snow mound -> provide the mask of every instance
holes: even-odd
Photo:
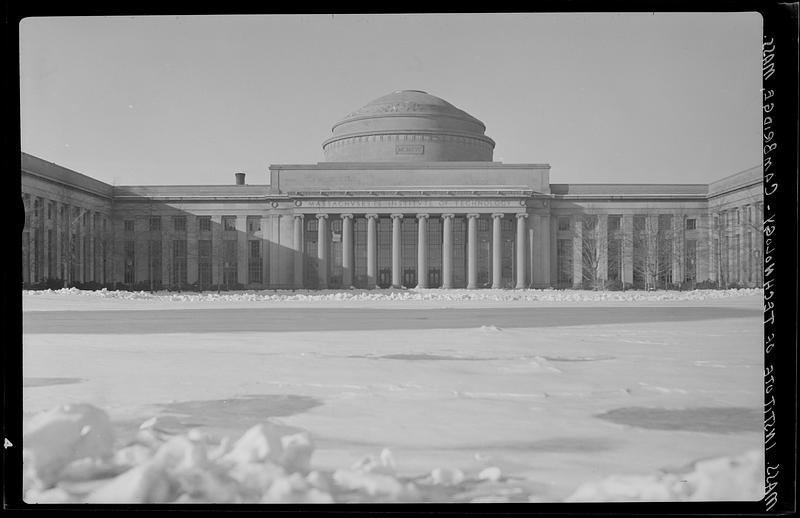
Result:
[[[476,301],[499,302],[639,302],[705,300],[764,294],[763,289],[757,288],[718,290],[667,291],[609,291],[534,289],[512,290],[492,289],[470,290],[463,289],[447,290],[436,289],[314,290],[260,290],[217,292],[144,292],[118,291],[105,289],[92,291],[69,288],[56,290],[24,290],[23,295],[32,297],[51,296],[72,296],[160,302],[164,301],[201,303],[216,302],[322,302],[326,301],[343,302],[420,301],[449,302]]]
[[[174,417],[161,416],[143,421],[134,441],[114,451],[114,435],[107,414],[101,409],[88,405],[70,405],[42,413],[32,418],[24,433],[23,455],[26,460],[23,471],[24,500],[28,503],[266,503],[270,502],[323,503],[342,501],[361,501],[406,502],[423,500],[424,484],[454,486],[468,481],[459,469],[437,467],[422,485],[397,476],[394,457],[389,449],[383,449],[378,456],[368,456],[348,469],[338,469],[331,473],[311,469],[311,462],[314,446],[311,436],[306,432],[286,434],[270,423],[259,424],[249,429],[235,443],[227,437],[215,444],[207,435],[196,429],[184,434],[175,433]],[[477,484],[497,479],[491,472],[469,482]]]
[[[587,483],[579,487],[566,501],[571,502],[648,501],[758,501],[764,497],[764,451],[753,450],[737,457],[724,457],[696,462],[690,471],[681,473],[665,473],[654,475],[615,475],[598,482]]]

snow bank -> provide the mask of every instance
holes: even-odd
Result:
[[[411,289],[341,290],[276,290],[217,292],[138,292],[101,290],[89,291],[70,288],[57,290],[23,291],[23,295],[34,297],[49,295],[90,297],[108,299],[190,302],[322,302],[326,301],[351,302],[416,301],[450,302],[473,301],[500,302],[634,302],[708,300],[762,294],[764,290],[754,288],[721,290],[663,291],[602,291],[539,289],[523,290],[504,290],[496,289],[474,290]]]
[[[471,476],[457,468],[437,467],[426,476],[412,478],[398,477],[391,451],[384,448],[377,457],[369,456],[350,467],[329,472],[312,469],[313,440],[308,433],[283,434],[268,422],[252,427],[233,443],[226,437],[217,443],[197,429],[184,434],[175,433],[168,417],[144,421],[135,440],[113,451],[113,433],[106,413],[91,405],[68,405],[38,414],[27,424],[23,437],[23,499],[29,503],[262,503],[281,502],[304,503],[445,501],[508,502],[512,493],[529,502],[545,501],[540,496],[515,488],[503,488],[500,483],[509,483],[498,467],[490,466]],[[763,452],[752,451],[735,458],[720,458],[696,462],[688,473],[667,473],[651,476],[615,476],[579,487],[566,501],[760,500],[764,489]]]
[[[425,487],[450,486],[466,480],[458,469],[438,468],[424,481],[417,484],[397,477],[391,451],[385,448],[377,458],[370,456],[358,462],[348,469],[338,469],[331,473],[313,470],[310,463],[314,447],[309,433],[281,434],[278,428],[268,423],[258,424],[247,431],[233,444],[228,437],[217,443],[197,429],[184,434],[171,433],[170,419],[154,418],[143,422],[135,440],[113,452],[113,433],[105,411],[90,405],[70,405],[36,415],[26,427],[23,438],[23,482],[24,500],[29,503],[267,503],[271,502],[326,503],[341,501],[421,501]],[[483,473],[472,482],[497,479],[499,472],[493,477]]]
[[[656,475],[638,476],[613,476],[598,482],[585,484],[578,488],[566,501],[571,502],[648,501],[758,501],[764,497],[764,451],[753,450],[734,458],[724,457],[696,462],[690,471],[681,473],[664,473]]]

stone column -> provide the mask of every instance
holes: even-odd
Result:
[[[61,270],[62,258],[62,231],[63,221],[61,215],[62,203],[54,202],[54,221],[53,225],[55,246],[54,244],[55,264],[55,272],[51,272],[51,277],[59,279],[63,279]]]
[[[36,274],[36,265],[38,260],[38,256],[36,246],[36,240],[39,229],[39,223],[38,212],[36,209],[37,203],[40,198],[36,196],[30,196],[29,201],[30,220],[29,235],[29,262],[28,266],[30,274],[30,283],[35,283],[39,280]]]
[[[502,219],[505,214],[499,213],[493,213],[492,216],[493,220],[492,241],[492,288],[497,289],[502,288]]]
[[[559,269],[562,267],[558,260],[558,215],[550,215],[550,221],[550,286],[554,287],[558,286],[559,278]]]
[[[605,289],[608,277],[608,214],[597,214],[596,238],[595,242],[598,249],[598,259],[597,276],[600,283],[601,287]]]
[[[174,251],[171,237],[172,229],[172,223],[171,218],[165,217],[161,217],[161,227],[162,257],[162,289],[166,289],[175,283],[173,272],[173,268],[172,260]]]
[[[223,279],[222,262],[223,247],[222,236],[222,224],[221,215],[212,215],[211,222],[212,246],[211,268],[212,272],[212,285],[216,287],[222,284]]]
[[[417,280],[418,278],[417,288],[428,288],[428,268],[427,245],[427,221],[430,215],[426,214],[417,214],[418,223],[418,241]]]
[[[198,282],[199,274],[199,255],[198,232],[198,217],[192,214],[186,214],[187,263],[187,284],[192,285]]]
[[[672,217],[672,243],[673,247],[672,260],[672,284],[682,284],[684,279],[685,246],[684,241],[685,215],[681,213],[674,213]]]
[[[49,269],[50,261],[50,255],[49,251],[50,247],[50,242],[48,236],[52,221],[46,217],[50,201],[46,199],[42,199],[42,222],[43,220],[42,229],[42,278],[47,279],[51,277]]]
[[[237,283],[242,285],[245,289],[250,282],[248,265],[250,259],[249,254],[249,230],[247,226],[247,215],[237,215],[236,220],[237,252]],[[172,282],[176,282],[175,278]]]
[[[303,234],[304,214],[294,214],[293,229],[293,259],[294,281],[294,287],[297,289],[302,289],[304,284],[303,274],[304,258],[303,247],[304,249]]]
[[[740,285],[749,285],[749,277],[748,258],[750,251],[746,242],[746,229],[747,225],[746,216],[747,213],[746,206],[737,207],[738,219],[738,223],[736,231],[739,238],[739,262],[739,281]]]
[[[77,233],[77,241],[76,245],[78,250],[78,262],[77,273],[78,281],[84,283],[86,279],[84,274],[85,270],[86,256],[85,251],[86,227],[84,223],[84,219],[86,212],[84,208],[79,208],[78,213],[78,221],[76,225]]]
[[[623,214],[621,220],[621,225],[622,235],[621,239],[622,253],[622,276],[624,284],[631,284],[633,281],[633,215],[629,214]]]
[[[317,240],[318,248],[318,285],[319,289],[327,289],[328,273],[328,227],[327,222],[328,218],[328,214],[317,214],[318,224]]]
[[[371,289],[377,287],[377,224],[378,214],[366,214],[367,224],[367,286]]]
[[[582,288],[583,262],[583,222],[582,215],[572,215],[573,241],[573,288]]]
[[[467,249],[467,258],[468,262],[467,267],[467,289],[477,289],[477,261],[478,257],[477,248],[477,220],[480,214],[467,214],[468,224]]]
[[[342,239],[342,288],[353,288],[354,259],[353,252],[353,214],[341,214],[343,230]]]
[[[443,224],[442,269],[442,289],[452,289],[453,285],[453,243],[452,226],[454,214],[442,214]]]
[[[94,281],[94,274],[95,252],[94,239],[96,230],[95,227],[95,216],[96,212],[92,211],[87,211],[88,217],[88,226],[86,239],[88,240],[88,254],[86,271],[88,275],[85,281]]]
[[[402,214],[391,214],[393,226],[392,227],[392,288],[400,288],[402,284],[401,265],[401,223],[403,216]]]
[[[658,228],[659,214],[648,214],[647,216],[646,229],[648,238],[647,241],[649,263],[647,267],[650,287],[654,288],[658,287],[658,272],[656,268],[656,265],[659,259],[657,256],[658,254]],[[662,267],[659,264],[659,269]]]
[[[524,289],[526,286],[526,273],[527,265],[526,254],[527,250],[526,237],[526,232],[527,224],[526,219],[529,215],[526,213],[516,214],[516,289]]]
[[[270,241],[269,237],[271,234],[269,226],[271,222],[271,218],[263,214],[260,219],[260,229],[259,238],[261,241],[261,250],[262,254],[261,258],[262,272],[262,286],[265,288],[272,285],[272,276],[270,270],[270,255],[272,252],[270,245]],[[275,277],[285,285],[289,285],[290,281],[288,276],[282,279]]]

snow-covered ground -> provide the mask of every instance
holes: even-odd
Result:
[[[293,307],[310,320],[319,308],[346,308],[347,329],[237,332],[156,332],[143,327],[140,332],[105,334],[73,329],[66,334],[23,328],[24,413],[27,418],[60,405],[88,403],[108,412],[117,450],[133,441],[140,424],[154,416],[172,416],[170,434],[186,437],[191,429],[200,429],[214,446],[226,435],[233,442],[247,430],[263,422],[290,435],[307,432],[315,445],[310,465],[320,473],[333,474],[385,449],[391,451],[397,494],[409,499],[547,501],[609,499],[757,499],[758,488],[724,495],[709,489],[666,490],[684,480],[712,480],[717,472],[751,486],[762,446],[762,328],[760,291],[654,292],[505,291],[499,290],[445,292],[438,290],[168,294],[60,291],[23,293],[24,311],[161,309],[216,308],[208,317],[223,322],[242,307]],[[639,306],[693,307],[694,319],[614,320],[598,325],[499,326],[490,319],[500,306],[535,308],[554,305],[568,312],[582,306],[629,313]],[[427,308],[433,310],[486,307],[486,317],[451,329],[411,328],[364,329],[365,308]],[[327,491],[336,499],[381,499],[342,489],[348,483],[372,487],[389,481],[362,480],[350,472],[348,482]],[[284,480],[284,493],[296,495],[317,485]],[[110,320],[131,318],[128,311],[107,313]],[[667,474],[697,472],[695,479]],[[415,483],[417,493],[397,489]],[[271,318],[269,310],[255,318]]]

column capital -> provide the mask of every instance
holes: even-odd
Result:
[[[314,216],[318,219],[328,219],[329,215],[325,213],[320,213],[322,214],[317,214]]]
[[[295,219],[304,219],[305,215],[306,214],[294,214],[293,217]]]
[[[367,214],[364,216],[368,219],[378,219],[378,214],[370,213],[372,214]]]
[[[466,214],[466,217],[470,219],[475,219],[480,217],[480,214],[474,213],[468,213],[470,214]]]
[[[456,216],[452,213],[444,213],[446,214],[442,214],[441,217],[442,219],[446,219],[450,218],[451,219],[455,217]]]
[[[493,213],[492,212],[491,217],[496,219],[497,218],[502,218],[506,215],[503,213]]]
[[[340,218],[344,220],[347,219],[351,219],[353,218],[353,214],[349,213],[347,214],[342,214],[341,213]]]
[[[397,214],[392,214],[389,216],[393,219],[403,219],[403,214],[401,214],[395,213]]]
[[[418,219],[427,219],[430,217],[429,214],[425,213],[419,213],[421,214],[417,214],[416,217]]]
[[[518,219],[521,219],[526,218],[530,215],[527,213],[518,213],[514,216]]]

